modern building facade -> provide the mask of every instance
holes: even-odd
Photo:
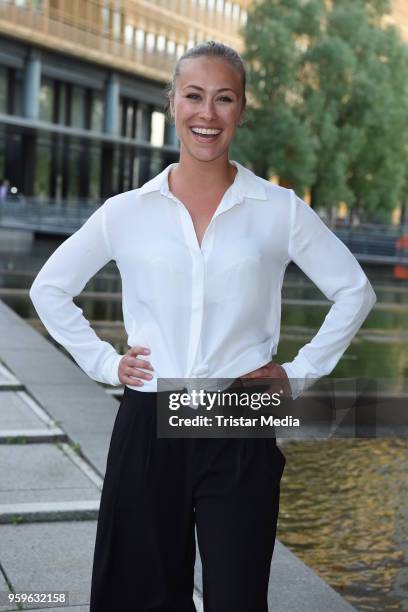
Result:
[[[0,0],[0,177],[6,178],[25,196],[56,200],[97,200],[140,185],[178,156],[178,142],[173,126],[166,121],[164,113],[165,101],[164,89],[178,56],[187,48],[202,40],[216,39],[241,49],[240,29],[246,22],[247,0],[89,0]]]
[[[24,195],[53,201],[90,199],[94,201],[140,185],[178,156],[178,143],[173,126],[166,121],[164,114],[165,99],[164,89],[177,59],[187,48],[202,40],[217,39],[242,51],[241,28],[246,25],[248,5],[254,0],[0,0],[0,177],[6,178]],[[403,37],[408,43],[408,0],[394,0],[391,20],[399,26]]]

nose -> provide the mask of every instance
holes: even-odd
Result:
[[[208,121],[214,117],[216,113],[214,104],[213,99],[209,98],[205,100],[204,100],[201,106],[199,114],[201,118],[202,118]]]

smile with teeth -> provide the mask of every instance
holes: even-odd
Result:
[[[209,138],[214,138],[220,134],[222,130],[220,129],[203,128],[197,127],[192,127],[191,130],[193,133],[200,137]]]

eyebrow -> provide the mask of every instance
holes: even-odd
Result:
[[[201,87],[196,85],[190,84],[188,84],[181,89],[184,89],[190,87],[197,89],[201,91],[203,91],[205,90]],[[221,88],[217,90],[217,92],[226,91],[231,91],[236,94],[236,91],[231,88]]]

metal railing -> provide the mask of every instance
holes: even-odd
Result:
[[[396,250],[395,243],[401,235],[393,228],[387,228],[387,232],[375,232],[357,228],[345,230],[334,230],[336,234],[346,245],[353,253],[357,253],[361,255],[376,255],[390,257],[396,257]]]
[[[21,196],[10,198],[0,203],[0,228],[18,229],[67,236],[78,230],[101,203],[93,199],[79,199],[65,200],[26,198]],[[341,228],[333,229],[336,234],[356,256],[361,262],[398,264],[408,265],[408,249],[396,249],[396,243],[402,234],[402,230],[396,226],[384,225],[365,224],[360,227]]]
[[[54,200],[43,200],[19,197],[20,198],[10,198],[0,202],[0,227],[11,229],[18,229],[62,235],[70,235],[76,231],[96,209],[99,205],[92,199]]]

